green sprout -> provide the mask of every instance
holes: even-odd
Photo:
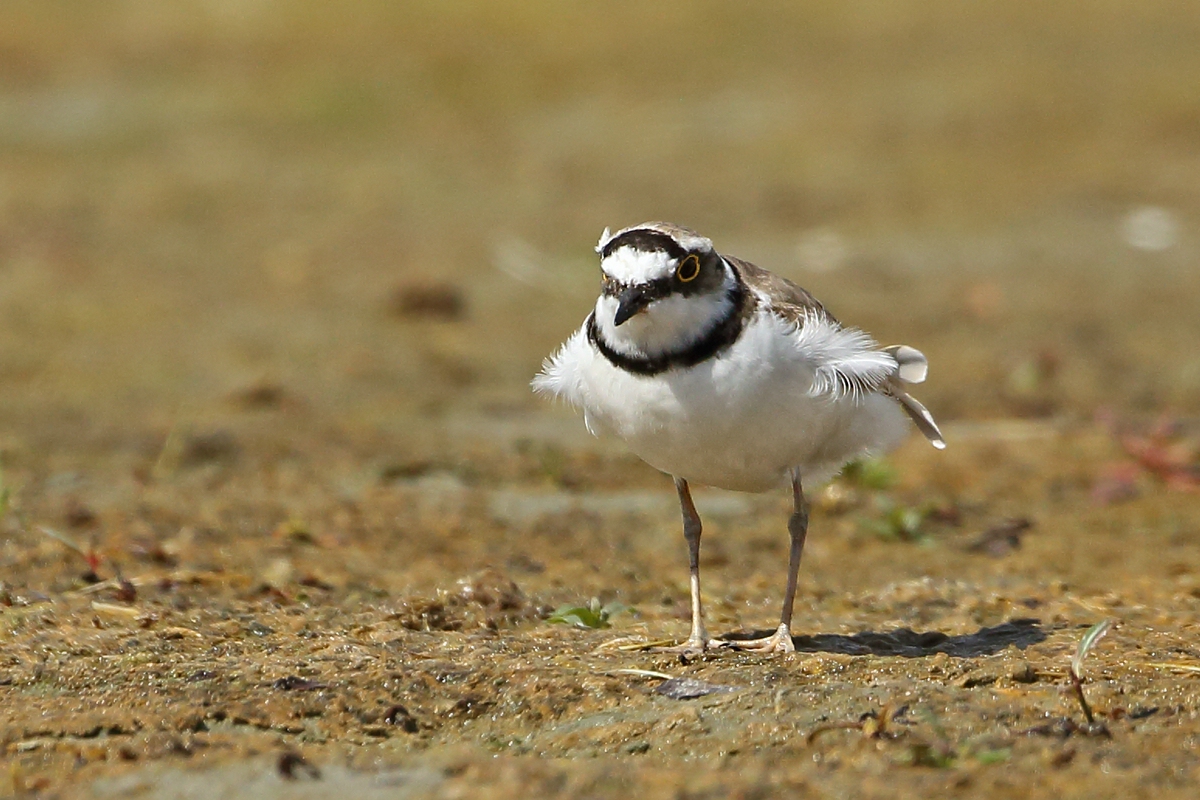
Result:
[[[548,617],[547,621],[552,624],[563,624],[585,629],[602,629],[610,627],[609,618],[627,609],[625,605],[615,602],[602,606],[598,598],[593,598],[587,606],[562,605]]]
[[[1074,655],[1071,660],[1069,671],[1074,691],[1089,726],[1095,726],[1095,721],[1093,713],[1084,695],[1082,684],[1082,673],[1083,663],[1089,653],[1111,627],[1113,623],[1113,619],[1105,619],[1091,627],[1082,638]]]
[[[926,740],[914,742],[909,745],[907,752],[900,756],[899,762],[912,766],[920,766],[942,769],[950,768],[968,759],[972,759],[983,766],[1006,762],[1011,756],[1011,747],[985,747],[966,742],[954,745],[947,730],[932,708],[925,706],[917,708],[917,714],[928,723],[934,735],[933,741]]]
[[[884,540],[920,542],[927,540],[928,536],[924,527],[932,511],[931,507],[923,505],[915,507],[893,504],[889,501],[882,501],[881,506],[883,512],[880,518],[862,520],[861,524],[864,529]]]
[[[867,489],[878,490],[884,490],[894,485],[897,479],[897,470],[883,458],[863,458],[852,461],[844,467],[841,473],[841,478],[850,483]]]

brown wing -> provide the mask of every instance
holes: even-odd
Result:
[[[767,296],[774,311],[789,321],[802,324],[806,316],[817,314],[836,324],[837,320],[809,292],[790,281],[744,260],[729,256],[723,256],[741,275],[747,285]]]
[[[896,372],[881,386],[873,384],[861,384],[863,393],[870,391],[880,391],[896,400],[926,438],[938,449],[946,448],[945,441],[930,412],[906,391],[907,384],[920,383],[925,379],[926,363],[924,355],[913,348],[905,346],[894,346],[883,349],[897,362]],[[727,256],[723,256],[739,273],[746,284],[766,296],[774,312],[801,326],[806,315],[818,314],[840,327],[840,323],[807,291],[788,280],[743,260]],[[840,373],[838,379],[843,386],[855,386],[856,376]]]

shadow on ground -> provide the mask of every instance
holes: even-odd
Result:
[[[974,633],[952,636],[936,631],[918,632],[904,628],[883,632],[867,631],[852,635],[826,634],[792,637],[797,652],[825,652],[849,655],[881,655],[886,656],[921,657],[942,653],[957,657],[977,657],[995,654],[1014,644],[1021,649],[1046,640],[1046,635],[1037,619],[1021,618],[990,627],[984,627]],[[722,639],[733,642],[765,637],[771,635],[771,630],[725,634]]]

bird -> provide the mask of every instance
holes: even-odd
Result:
[[[581,326],[547,359],[531,383],[535,393],[558,398],[581,410],[586,428],[595,435],[615,435],[646,463],[675,479],[689,559],[691,623],[689,639],[671,649],[685,654],[726,647],[770,653],[795,651],[791,628],[798,573],[808,528],[809,504],[805,493],[833,477],[851,460],[888,451],[908,434],[908,420],[939,450],[946,443],[931,413],[907,391],[927,377],[927,358],[917,349],[903,345],[881,347],[864,331],[841,324],[815,297],[794,283],[742,259],[719,253],[711,240],[684,226],[666,222],[646,222],[611,233],[606,227],[596,247],[601,269],[600,295]],[[699,564],[702,523],[690,493],[692,483],[737,491],[762,492],[791,485],[793,510],[787,524],[790,540],[786,585],[779,625],[771,635],[752,639],[710,639],[704,622]]]

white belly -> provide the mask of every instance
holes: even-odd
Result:
[[[900,406],[884,395],[812,394],[815,364],[796,348],[787,329],[760,315],[749,323],[738,340],[722,354],[691,368],[670,370],[655,376],[635,376],[608,363],[579,333],[566,344],[547,373],[556,385],[546,386],[583,409],[590,430],[618,435],[641,458],[661,471],[698,483],[742,491],[762,491],[780,484],[791,470],[798,470],[807,487],[829,479],[846,461],[866,452],[886,450],[900,441],[908,425]]]

